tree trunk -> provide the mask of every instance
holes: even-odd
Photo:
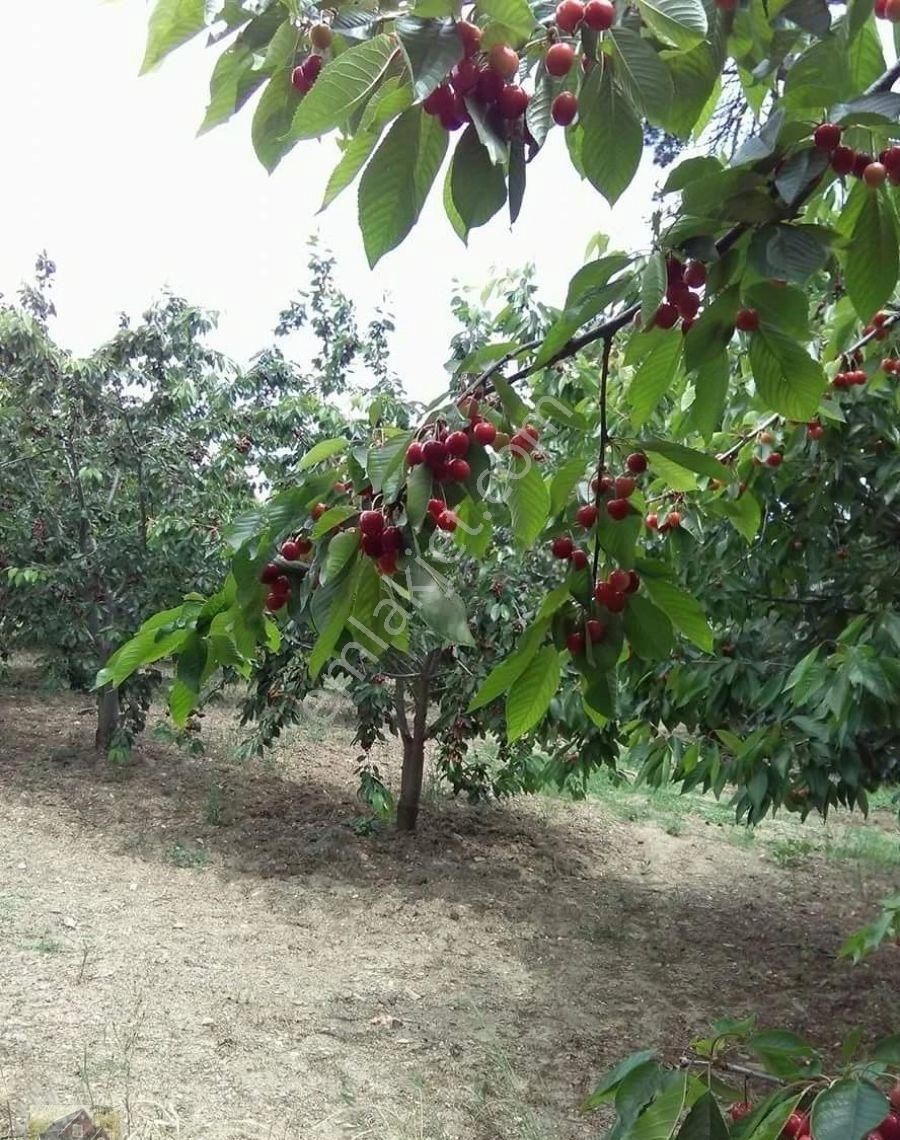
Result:
[[[95,737],[95,749],[105,754],[109,749],[114,734],[119,725],[120,717],[119,695],[117,689],[107,686],[98,693],[98,710],[97,727]]]
[[[396,821],[398,830],[408,832],[415,831],[419,807],[424,769],[424,739],[416,740],[415,736],[410,736],[403,741],[403,759],[400,796],[397,804]]]

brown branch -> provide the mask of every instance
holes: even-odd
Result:
[[[600,426],[600,442],[597,472],[597,486],[595,496],[595,504],[598,516],[604,502],[601,486],[605,468],[605,454],[608,441],[607,400],[607,392],[610,358],[613,340],[612,335],[605,339],[602,356],[599,396]],[[600,526],[596,524],[592,571],[592,583],[596,584],[600,552]]]

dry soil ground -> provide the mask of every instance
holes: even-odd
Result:
[[[40,694],[23,678],[0,693],[0,1135],[20,1129],[31,1105],[115,1104],[128,1117],[132,1137],[433,1140],[577,1140],[597,1135],[597,1123],[578,1116],[577,1103],[600,1071],[624,1052],[650,1042],[672,1055],[716,1016],[757,1008],[765,1022],[791,1026],[829,1049],[858,1021],[877,1035],[900,1023],[900,950],[890,947],[856,969],[836,957],[836,948],[900,878],[889,816],[856,828],[851,845],[833,828],[822,850],[822,825],[772,825],[765,839],[751,839],[725,824],[719,808],[658,812],[646,798],[614,795],[577,804],[541,797],[478,808],[431,795],[416,838],[357,834],[350,729],[316,712],[269,763],[238,764],[231,758],[237,730],[226,715],[208,718],[206,754],[194,757],[147,738],[126,770],[112,771],[90,755],[91,717],[84,696]]]

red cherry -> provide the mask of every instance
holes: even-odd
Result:
[[[843,128],[837,124],[826,122],[819,125],[815,130],[813,136],[814,143],[817,148],[832,153],[839,144],[841,139]]]
[[[578,508],[575,515],[576,522],[585,529],[589,529],[593,527],[596,522],[598,515],[598,507],[594,504],[585,504]]]
[[[571,44],[564,42],[559,42],[554,44],[549,48],[545,57],[545,66],[548,73],[555,77],[565,76],[571,70],[575,57],[575,51]]]
[[[275,612],[284,607],[288,599],[287,595],[281,593],[271,592],[265,597],[265,608],[270,612]]]
[[[481,69],[476,89],[476,96],[480,103],[487,105],[495,103],[504,87],[504,78],[495,71],[487,67]]]
[[[626,594],[633,594],[639,589],[640,583],[640,578],[637,572],[633,570],[629,570],[628,573],[629,579],[629,583],[626,589]]]
[[[819,421],[812,421],[807,424],[807,437],[812,440],[818,440],[822,438],[824,434],[824,427]]]
[[[852,172],[856,161],[856,153],[853,149],[841,145],[836,147],[832,153],[831,160],[832,169],[839,175],[846,175]]]
[[[608,0],[588,0],[584,9],[584,20],[588,27],[595,31],[604,31],[612,27],[615,20],[615,6]]]
[[[382,536],[381,534],[367,534],[363,533],[361,540],[361,547],[364,553],[370,557],[377,558],[381,556],[385,549]]]
[[[672,511],[667,514],[665,521],[666,528],[675,529],[681,526],[682,516],[680,512],[676,511]]]
[[[759,328],[760,321],[758,311],[752,308],[742,308],[737,313],[735,319],[735,327],[742,332],[749,333],[756,332]]]
[[[611,518],[616,521],[622,521],[631,511],[631,505],[626,498],[612,498],[607,503],[607,511]]]
[[[874,7],[874,12],[877,18],[886,19],[886,0],[875,0]]]
[[[617,592],[626,592],[630,584],[629,572],[620,568],[611,572],[607,579],[610,586]]]
[[[449,456],[461,458],[465,456],[469,449],[470,440],[468,434],[463,431],[453,431],[447,438],[444,445]]]
[[[455,105],[454,91],[446,84],[441,84],[430,92],[423,102],[423,109],[429,114],[438,116],[444,114],[451,114]]]
[[[452,461],[449,465],[449,474],[451,479],[456,482],[464,482],[471,476],[471,468],[468,462],[460,457]]]
[[[424,456],[422,444],[415,440],[408,448],[406,454],[406,462],[408,466],[414,466],[419,465],[424,461]]]
[[[694,318],[686,317],[682,319],[682,334],[686,335],[695,322]]]
[[[392,526],[385,529],[381,536],[382,549],[386,552],[398,553],[404,549],[404,538],[402,529],[396,526]]]
[[[679,319],[679,313],[676,306],[668,302],[663,302],[657,310],[654,319],[655,325],[663,329],[672,329]]]
[[[648,462],[646,455],[642,452],[630,453],[626,458],[625,463],[626,468],[633,474],[642,474],[647,470]]]
[[[493,444],[497,436],[497,430],[493,423],[486,421],[480,421],[473,426],[473,435],[477,442],[485,446]]]
[[[427,513],[436,519],[447,509],[444,500],[436,498],[433,498],[428,501],[427,509]]]
[[[889,179],[895,183],[900,175],[900,147],[893,146],[884,151],[880,159],[886,167]]]
[[[601,477],[594,477],[591,484],[591,488],[595,493],[599,490],[602,496],[611,491],[614,485],[614,481],[608,474]]]
[[[769,466],[774,468],[780,466],[783,460],[783,455],[779,452],[775,451],[768,455],[765,460],[765,463]]]
[[[802,1136],[808,1129],[808,1118],[807,1114],[794,1111],[789,1117],[782,1130],[782,1137],[786,1140],[793,1140]]]
[[[566,647],[573,656],[578,656],[584,653],[585,647],[585,635],[581,632],[577,631],[573,631],[566,637]]]
[[[655,530],[659,528],[659,519],[657,513],[649,513],[646,517],[645,521],[647,528]]]
[[[451,107],[447,110],[441,112],[438,116],[442,126],[448,131],[457,131],[469,121],[469,115],[463,99],[458,93],[454,93]]]
[[[692,322],[700,308],[700,299],[697,294],[688,292],[687,296],[680,298],[677,306],[680,316],[684,319]]]
[[[630,476],[620,476],[615,479],[614,485],[616,498],[627,499],[633,494],[636,486],[636,482],[634,478]]]
[[[488,58],[490,68],[504,79],[509,79],[518,72],[519,60],[518,54],[507,44],[498,43],[491,48]]]
[[[566,34],[572,34],[584,17],[584,5],[578,0],[561,0],[556,9],[555,16],[557,27]]]
[[[264,566],[260,574],[260,580],[263,584],[272,585],[281,575],[281,570],[279,566],[272,561]]]
[[[364,511],[360,514],[359,522],[360,530],[363,535],[379,535],[384,531],[386,523],[384,515],[379,511],[370,510]]]
[[[578,109],[578,98],[574,92],[564,91],[557,95],[553,100],[551,106],[551,117],[557,125],[565,127],[570,125],[575,119]]]
[[[479,51],[482,37],[481,29],[476,25],[468,21],[457,21],[456,26],[456,30],[463,45],[464,52],[466,57],[472,57]]]
[[[589,619],[585,624],[585,629],[588,640],[592,643],[596,643],[602,640],[606,632],[606,626],[600,621],[596,619]]]
[[[285,560],[290,561],[295,561],[301,556],[301,551],[298,543],[292,540],[288,540],[282,544],[280,553]]]
[[[580,548],[575,548],[571,555],[571,563],[574,571],[579,571],[586,568],[588,564],[588,557],[587,552]]]
[[[379,574],[389,576],[393,575],[397,571],[398,567],[397,554],[393,551],[387,551],[378,558],[376,568]]]
[[[514,120],[523,115],[528,105],[530,98],[528,94],[522,87],[515,85],[509,85],[502,90],[497,101],[497,106],[502,116],[509,120]]]
[[[892,22],[896,22],[900,21],[900,4],[897,3],[897,0],[885,0],[885,18]]]
[[[871,162],[865,168],[862,176],[867,185],[874,188],[883,184],[887,176],[887,172],[885,166],[879,162]]]
[[[444,443],[435,439],[430,439],[423,446],[423,456],[425,464],[433,469],[440,466],[445,463],[448,457],[446,447]]]
[[[707,280],[707,272],[706,267],[702,262],[696,261],[691,261],[687,263],[684,272],[684,279],[685,284],[694,289],[704,286]]]
[[[529,437],[532,441],[537,442],[540,437],[540,432],[535,426],[527,422],[520,430],[525,436]]]
[[[725,11],[731,11],[736,9],[738,0],[715,0],[715,6],[719,9]]]
[[[300,553],[301,557],[310,553],[313,548],[313,544],[311,540],[305,537],[298,537],[295,541]]]
[[[299,65],[293,69],[291,76],[291,82],[294,89],[303,94],[307,93],[312,87],[312,83],[307,76],[304,65]]]
[[[747,1116],[753,1111],[753,1107],[751,1103],[743,1100],[732,1105],[728,1111],[728,1113],[733,1121],[736,1122]]]
[[[475,62],[469,58],[465,58],[452,68],[450,75],[450,83],[457,94],[464,95],[471,93],[476,88],[480,74],[480,70]]]
[[[878,1127],[878,1129],[884,1140],[900,1140],[900,1114],[891,1111]]]
[[[861,178],[866,167],[875,160],[873,156],[864,152],[857,152],[855,158],[853,169],[853,173],[856,177]]]
[[[452,532],[456,530],[458,525],[458,515],[452,510],[444,509],[437,519],[437,525],[439,529],[448,532]]]
[[[328,508],[325,503],[319,502],[312,507],[310,513],[312,519],[316,521],[324,515]]]
[[[563,560],[567,560],[571,557],[574,548],[574,544],[571,538],[567,536],[559,536],[554,538],[551,544],[551,550],[554,557]]]

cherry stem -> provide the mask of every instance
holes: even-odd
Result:
[[[605,465],[605,454],[608,441],[607,414],[607,394],[609,367],[613,336],[609,335],[604,341],[602,354],[599,396],[600,426],[600,441],[597,472],[597,486],[595,496],[595,505],[597,509],[597,518],[595,522],[595,535],[592,574],[592,584],[596,584],[600,552],[600,533],[599,520],[601,507],[604,503],[602,491],[602,481]]]

